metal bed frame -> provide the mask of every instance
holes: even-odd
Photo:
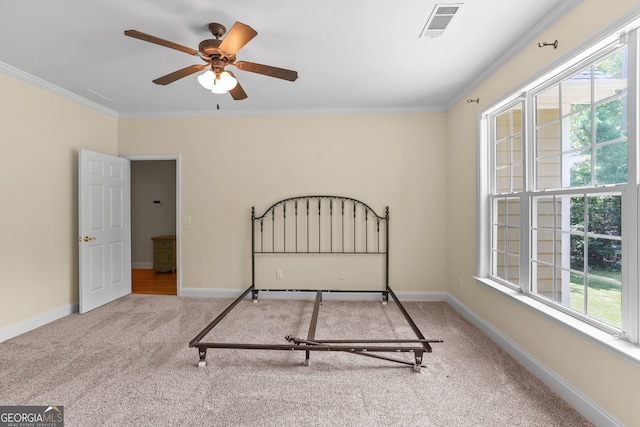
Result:
[[[384,216],[379,215],[365,203],[349,197],[320,195],[287,198],[275,203],[260,216],[256,216],[254,206],[251,211],[251,285],[196,336],[190,341],[189,346],[198,348],[199,357],[198,367],[206,367],[207,349],[287,350],[305,351],[304,365],[309,367],[311,351],[338,351],[390,361],[396,363],[412,366],[415,372],[419,372],[423,366],[423,354],[433,352],[430,343],[442,342],[442,339],[426,339],[389,285],[389,207],[385,208]],[[256,286],[256,257],[262,254],[370,254],[384,257],[384,290],[264,289]],[[303,338],[288,335],[284,337],[287,343],[278,344],[213,342],[203,341],[209,332],[215,327],[246,297],[251,293],[253,302],[257,302],[259,291],[276,292],[315,292],[315,301],[307,336]],[[399,339],[319,339],[315,337],[319,311],[324,292],[357,292],[381,294],[383,304],[387,305],[390,294],[397,307],[415,334],[415,338]],[[380,353],[413,353],[414,362],[393,358]]]

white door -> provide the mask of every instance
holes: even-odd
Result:
[[[131,289],[131,244],[130,221],[130,167],[129,160],[86,150],[80,150],[78,171],[79,225],[79,312],[84,313],[130,293]]]

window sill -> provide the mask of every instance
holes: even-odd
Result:
[[[594,344],[619,356],[640,367],[640,347],[622,339],[617,339],[609,333],[595,327],[545,304],[490,279],[485,278],[475,277],[478,282],[506,296],[520,304],[536,312],[553,321],[557,324],[583,336]]]

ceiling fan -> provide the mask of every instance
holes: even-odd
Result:
[[[242,70],[294,82],[298,76],[296,71],[244,61],[236,61],[236,53],[245,45],[257,35],[256,31],[248,25],[236,21],[224,39],[219,39],[226,33],[226,29],[222,24],[212,23],[207,26],[215,38],[201,41],[197,50],[135,30],[125,30],[124,35],[184,52],[188,54],[200,57],[206,64],[192,65],[153,80],[155,84],[166,85],[209,67],[208,71],[198,77],[200,84],[215,93],[224,93],[229,92],[234,100],[241,100],[247,98],[247,95],[232,73],[225,70],[226,66],[230,65]]]

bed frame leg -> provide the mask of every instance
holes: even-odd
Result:
[[[308,333],[307,340],[311,341],[314,340],[315,335],[316,331],[319,309],[322,304],[322,291],[317,289],[316,293],[316,297],[313,311],[311,319]],[[305,357],[304,366],[309,367],[310,365],[310,351],[305,351]]]
[[[418,351],[414,352],[415,357],[414,372],[419,373],[421,373],[421,369],[423,357],[423,352],[421,351]]]
[[[200,347],[198,348],[199,354],[199,359],[198,366],[199,368],[203,368],[206,367],[207,364],[206,359],[207,348],[205,347]]]
[[[252,301],[253,303],[257,303],[258,301],[258,295],[259,291],[254,289],[254,290],[250,291],[252,292]]]
[[[387,305],[389,297],[389,293],[385,291],[386,292],[382,292],[382,303],[383,305]]]

